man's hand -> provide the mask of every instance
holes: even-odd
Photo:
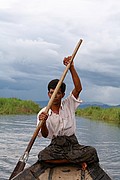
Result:
[[[39,120],[46,121],[48,117],[48,114],[44,112],[42,112],[39,116]]]
[[[65,57],[63,61],[63,64],[66,66],[70,63],[71,59],[72,56],[67,56],[69,57]],[[73,63],[72,61],[71,66],[75,64]]]
[[[72,91],[73,96],[77,99],[82,89],[82,87],[80,79],[76,70],[74,66],[74,65],[73,61],[70,65],[70,68],[69,69],[72,76],[72,78],[74,85],[74,89]],[[69,57],[65,57],[63,61],[63,63],[66,67],[71,61],[71,57],[73,56],[67,56]]]

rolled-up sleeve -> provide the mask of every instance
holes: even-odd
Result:
[[[70,102],[71,106],[75,111],[82,102],[83,102],[80,98],[79,96],[77,99],[76,99],[72,93],[73,92],[71,92],[68,98]]]

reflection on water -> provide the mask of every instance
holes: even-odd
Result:
[[[106,124],[95,121],[92,121],[83,119],[76,117],[77,123],[77,136],[79,140],[79,143],[87,145],[91,145],[95,147],[97,150],[100,159],[100,163],[102,167],[113,179],[114,180],[119,180],[120,178],[120,157],[119,153],[120,149],[120,129],[117,127],[113,127]],[[28,143],[32,136],[36,126],[36,116],[0,116],[0,180],[5,180],[9,178],[9,177],[20,157],[24,152],[28,144]],[[31,165],[35,162],[37,161],[37,155],[39,152],[41,150],[49,144],[49,140],[42,138],[41,139],[37,138],[30,153],[28,161],[26,165],[26,167],[30,166]]]

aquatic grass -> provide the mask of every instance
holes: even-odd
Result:
[[[91,106],[89,107],[81,109],[79,107],[76,112],[76,115],[79,116],[84,117],[95,120],[100,120],[106,122],[113,123],[119,125],[120,125],[120,108],[118,107],[103,108],[98,106]]]
[[[34,102],[30,100],[23,100],[16,98],[0,98],[0,113],[1,115],[8,114],[35,114],[39,112],[40,108],[40,106]]]

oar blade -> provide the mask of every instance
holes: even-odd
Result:
[[[25,162],[19,161],[18,162],[10,177],[9,180],[10,180],[16,176],[17,175],[24,170],[25,164]]]

